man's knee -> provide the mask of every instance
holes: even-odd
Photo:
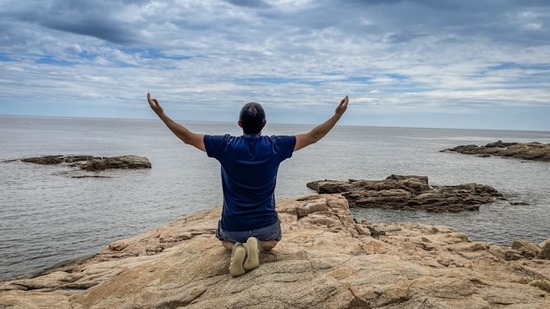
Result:
[[[270,251],[272,249],[277,245],[278,241],[276,240],[272,240],[268,241],[261,241],[260,243],[262,250],[266,251]]]
[[[221,242],[223,246],[224,247],[230,251],[233,250],[234,244],[233,242],[222,240]]]

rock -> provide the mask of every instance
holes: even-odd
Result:
[[[479,157],[486,157],[495,156],[510,157],[525,160],[532,160],[550,162],[550,144],[544,144],[537,142],[525,143],[505,142],[499,141],[493,143],[489,143],[484,146],[470,145],[463,145],[441,150],[441,152],[456,152],[466,154],[475,155]]]
[[[542,248],[536,257],[538,259],[550,260],[550,241],[547,240],[543,245]]]
[[[92,158],[86,161],[76,163],[81,169],[89,171],[98,171],[108,169],[136,169],[151,168],[151,164],[147,158],[139,156],[131,155],[127,155],[125,156],[121,156],[101,158]]]
[[[22,162],[39,164],[44,165],[50,165],[59,164],[63,162],[64,162],[64,160],[63,156],[59,155],[52,155],[48,156],[36,157],[25,158],[21,159]]]
[[[77,167],[80,169],[87,171],[100,171],[108,169],[140,169],[151,168],[151,164],[147,158],[145,157],[133,155],[129,155],[110,157],[99,157],[80,155],[69,156],[59,155],[48,155],[50,156],[33,157],[20,159],[21,162],[40,164],[45,165],[49,165],[65,163],[72,167]],[[77,176],[74,178],[81,178],[86,176]]]
[[[316,181],[307,183],[306,186],[316,191],[321,194],[328,194],[335,193],[344,192],[347,190],[345,189],[341,189],[350,183],[346,182],[333,180],[323,180],[321,181]]]
[[[522,253],[516,250],[512,249],[506,249],[508,250],[504,250],[505,257],[503,258],[507,261],[514,261],[522,259],[523,257]]]
[[[499,246],[490,246],[490,248],[488,250],[492,255],[498,258],[503,260],[507,260],[505,250]]]
[[[378,181],[362,180],[351,180],[347,181],[327,180],[314,181],[307,184],[308,187],[313,189],[320,193],[342,193],[352,207],[377,208],[408,210],[423,210],[433,212],[454,212],[478,210],[481,205],[505,199],[498,191],[490,186],[472,183],[455,186],[430,186],[426,176],[415,176],[392,175],[383,180]]]
[[[526,240],[521,239],[519,240],[515,240],[512,244],[511,248],[520,252],[520,254],[528,258],[533,258],[538,255],[541,250],[537,245],[533,244]]]
[[[448,227],[409,223],[380,224],[354,221],[346,200],[341,195],[317,195],[279,202],[277,206],[283,229],[283,240],[269,253],[261,253],[261,267],[233,279],[228,273],[230,252],[224,249],[213,235],[221,212],[219,208],[189,216],[132,238],[115,242],[88,259],[58,267],[37,277],[0,283],[0,308],[239,308],[475,308],[550,308],[550,279],[544,271],[550,270],[550,261],[536,260],[503,261],[489,252],[494,246],[481,242],[470,242],[467,236]],[[376,237],[367,236],[371,231],[377,231]]]

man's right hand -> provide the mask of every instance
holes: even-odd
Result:
[[[328,120],[312,129],[309,133],[301,134],[296,135],[296,143],[294,151],[297,151],[314,143],[315,143],[324,137],[335,125],[339,120],[346,110],[348,105],[349,99],[346,95],[340,102],[335,111],[335,114]]]
[[[347,95],[341,100],[340,104],[337,107],[334,114],[343,115],[347,108],[349,100],[348,96]]]
[[[163,109],[160,105],[160,103],[156,99],[151,97],[150,93],[147,93],[147,99],[150,106],[153,111],[158,115],[164,114],[163,113]]]

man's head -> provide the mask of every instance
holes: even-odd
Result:
[[[238,124],[243,130],[244,134],[259,134],[262,130],[266,123],[265,113],[262,107],[259,103],[252,102],[245,104],[241,110]]]

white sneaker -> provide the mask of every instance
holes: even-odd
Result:
[[[234,277],[242,275],[247,272],[246,271],[243,267],[244,262],[247,255],[247,253],[245,247],[240,243],[235,243],[234,247],[232,251],[230,264],[229,271],[230,275]]]
[[[260,244],[258,239],[254,237],[249,237],[245,245],[246,253],[246,258],[243,265],[244,270],[249,271],[258,267],[259,267],[260,263],[259,258],[260,248]]]

